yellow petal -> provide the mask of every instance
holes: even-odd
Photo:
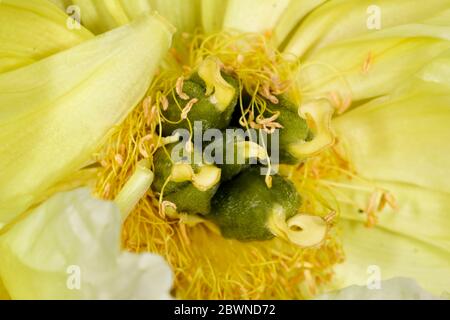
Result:
[[[162,257],[150,253],[136,254],[120,251],[121,224],[122,220],[118,207],[111,202],[103,201],[92,198],[88,189],[80,189],[70,192],[57,194],[32,211],[27,217],[0,235],[0,275],[12,299],[169,299],[172,282],[172,274],[169,267]]]
[[[339,137],[344,144],[352,163],[360,175],[375,179],[373,185],[388,191],[397,198],[398,211],[386,210],[378,215],[379,221],[375,228],[368,229],[364,227],[365,215],[358,212],[358,208],[363,209],[372,188],[358,188],[342,183],[331,186],[342,188],[337,194],[337,199],[341,204],[344,248],[347,258],[345,263],[336,270],[341,287],[355,284],[362,285],[373,279],[374,268],[380,272],[383,279],[399,276],[414,278],[426,289],[439,297],[450,285],[448,280],[450,253],[449,217],[450,207],[450,184],[448,180],[450,164],[450,159],[444,144],[450,137],[450,130],[448,126],[450,118],[450,71],[448,53],[443,53],[442,57],[436,58],[420,72],[406,85],[387,97],[376,100],[336,119],[334,123]]]
[[[64,11],[72,4],[71,1],[72,0],[49,0],[46,2],[51,2],[53,3],[62,10]]]
[[[318,51],[308,59],[303,62],[298,75],[299,84],[302,88],[305,100],[319,97],[338,98],[333,100],[336,106],[343,109],[353,101],[359,101],[388,94],[394,90],[400,85],[408,80],[432,59],[450,48],[450,41],[445,39],[450,33],[450,26],[438,26],[418,24],[387,29],[368,36],[326,47]]]
[[[372,28],[372,18],[380,18],[380,28],[385,28],[424,20],[445,9],[448,9],[448,2],[444,0],[431,0],[425,2],[421,0],[398,0],[394,1],[390,0],[352,0],[348,1],[331,1],[320,7],[307,17],[297,30],[284,51],[299,56],[309,55],[318,49],[336,41],[347,39],[359,35],[370,32],[378,32]]]
[[[234,30],[244,32],[253,32],[258,33],[271,32],[288,6],[290,1],[288,0],[248,0],[244,1],[240,0],[228,0],[228,6],[225,15],[223,25],[224,29]]]
[[[450,256],[447,252],[424,243],[413,238],[404,237],[381,228],[367,230],[362,223],[355,221],[345,221],[341,222],[343,243],[346,259],[344,263],[335,268],[338,287],[345,287],[356,284],[365,286],[371,279],[371,273],[374,267],[378,269],[383,280],[398,276],[414,278],[427,290],[438,296],[442,295],[443,290],[448,290],[450,284],[448,275],[450,271],[448,265]]]
[[[325,0],[293,0],[295,1],[290,1],[288,6],[280,17],[277,23],[275,24],[273,34],[275,44],[278,45],[289,39],[287,39],[290,34],[305,16],[325,2]]]
[[[94,33],[99,34],[115,28],[135,19],[142,15],[150,12],[154,10],[169,21],[181,32],[192,32],[201,25],[201,7],[200,0],[99,0],[71,0],[71,3],[77,6],[81,9],[81,16],[82,24]]]
[[[201,3],[201,17],[203,30],[207,33],[212,33],[220,31],[222,29],[224,13],[225,13],[228,4],[228,0],[202,0]]]
[[[204,0],[201,2],[202,8],[202,24],[206,33],[210,33],[219,31],[223,28],[245,32],[254,32],[265,33],[272,38],[276,46],[282,43],[298,23],[311,11],[326,0],[302,0],[288,1],[284,0],[280,1],[274,0],[255,1],[219,0]]]
[[[83,13],[82,22],[97,33],[105,32],[122,25],[128,23],[141,16],[152,12],[151,0],[72,0],[73,4],[79,6]]]
[[[419,286],[415,280],[408,278],[399,277],[379,282],[379,288],[373,289],[375,288],[365,285],[354,285],[335,292],[325,294],[317,298],[317,300],[434,300],[437,298]]]
[[[150,0],[52,0],[57,3],[58,3],[60,8],[66,11],[71,8],[78,8],[82,24],[94,33],[99,34],[113,29],[128,23],[141,16],[152,12],[150,4]]]
[[[0,300],[9,300],[10,298],[6,290],[6,289],[3,284],[1,278],[0,280]]]
[[[341,189],[336,198],[341,203],[341,221],[343,245],[346,258],[345,262],[336,268],[337,286],[341,288],[353,285],[365,285],[380,276],[380,280],[396,277],[406,277],[415,279],[421,286],[435,295],[439,296],[450,287],[450,280],[448,276],[450,269],[448,262],[450,258],[450,235],[448,231],[450,227],[450,194],[431,190],[406,184],[378,181],[374,181],[375,185],[388,191],[397,198],[398,210],[387,208],[378,215],[378,224],[371,229],[364,226],[366,215],[359,212],[358,208],[365,208],[367,199],[372,190],[368,187],[367,192],[357,191],[353,188]]]
[[[155,10],[171,22],[176,28],[180,32],[192,32],[201,25],[201,5],[199,0],[149,0],[153,10]]]
[[[149,0],[120,0],[120,2],[126,14],[128,15],[129,19],[133,20],[137,18],[146,13],[150,13],[152,9]]]
[[[393,209],[386,205],[384,210],[381,213],[377,214],[378,220],[376,227],[392,233],[402,237],[414,239],[428,245],[440,249],[450,255],[450,235],[448,231],[450,228],[450,193],[436,191],[408,184],[375,180],[374,183],[377,187],[389,192],[394,197],[398,208]],[[341,216],[343,219],[361,222],[365,222],[367,217],[365,213],[361,213],[358,209],[365,209],[369,198],[375,189],[366,186],[365,189],[358,190],[355,183],[350,183],[346,189],[340,189],[336,199],[341,203]],[[370,233],[370,228],[366,230]]]
[[[436,83],[444,85],[450,86],[450,49],[449,51],[444,52],[438,57],[436,58],[423,68],[418,74],[419,79],[432,83]]]
[[[406,182],[439,191],[450,192],[450,156],[446,142],[450,140],[450,86],[444,83],[433,83],[418,81],[413,86],[409,86],[388,98],[379,99],[358,108],[334,120],[333,125],[349,159],[359,174],[365,177],[373,179]]]
[[[75,46],[93,37],[91,33],[82,27],[73,29],[68,29],[68,17],[55,6],[49,2],[44,0],[31,0],[27,1],[15,0],[2,0],[0,4],[0,73],[27,65],[58,52]]]
[[[127,23],[130,21],[122,7],[119,0],[111,0],[107,1],[101,0],[73,0],[72,3],[80,8],[80,16],[82,24],[94,33],[99,34],[110,30]]]
[[[0,223],[8,222],[29,207],[46,189],[84,165],[104,140],[112,127],[121,122],[139,101],[147,90],[154,72],[170,46],[172,28],[156,16],[147,16],[132,24],[112,31],[71,49],[24,68],[0,75]]]

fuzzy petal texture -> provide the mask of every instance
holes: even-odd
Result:
[[[168,265],[160,256],[147,253],[139,255],[120,251],[121,217],[118,207],[111,202],[94,199],[88,189],[78,189],[71,192],[57,194],[34,210],[24,219],[0,236],[0,275],[12,299],[169,299],[172,282],[172,274]]]
[[[75,46],[94,37],[91,33],[82,27],[72,29],[68,28],[68,17],[55,6],[46,0],[31,0],[27,1],[17,0],[4,0],[0,2],[0,73],[8,71],[31,64],[44,58],[56,53]]]
[[[9,222],[35,202],[46,189],[85,165],[92,155],[106,138],[113,126],[121,122],[140,100],[148,88],[154,72],[170,46],[171,40],[172,28],[155,16],[146,16],[132,24],[115,30],[84,43],[74,48],[15,71],[6,73],[0,75],[0,224]]]

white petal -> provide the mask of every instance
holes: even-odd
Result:
[[[12,299],[165,299],[170,298],[169,292],[172,282],[171,270],[161,257],[150,253],[134,254],[120,251],[121,219],[118,207],[111,202],[94,199],[88,189],[79,189],[71,192],[57,194],[34,210],[24,219],[0,236],[0,275]]]

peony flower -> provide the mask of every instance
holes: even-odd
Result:
[[[407,0],[244,0],[109,0],[4,0],[0,2],[0,298],[27,299],[165,299],[172,297],[183,299],[304,299],[350,287],[340,293],[321,296],[326,298],[356,296],[366,297],[357,286],[387,286],[392,292],[421,291],[420,286],[438,298],[448,290],[450,247],[448,228],[450,159],[444,144],[450,137],[450,2],[446,0],[415,1]],[[280,172],[260,177],[255,166],[231,166],[195,158],[194,121],[201,120],[200,128],[223,130],[237,125],[269,134],[280,133]],[[237,139],[230,147],[273,168],[267,147]],[[190,135],[183,149],[195,159],[189,164],[173,160],[177,129],[185,128]],[[415,297],[430,297],[426,292]],[[393,278],[413,279],[384,281]]]

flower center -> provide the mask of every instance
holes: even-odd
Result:
[[[151,251],[163,255],[172,266],[176,274],[175,295],[181,298],[249,298],[303,298],[317,294],[320,287],[332,279],[332,266],[342,261],[343,256],[333,222],[339,207],[333,202],[335,186],[329,184],[332,180],[353,175],[351,167],[335,144],[330,124],[334,109],[328,101],[320,100],[302,104],[302,92],[296,81],[299,65],[272,48],[264,36],[251,34],[237,35],[220,33],[212,36],[183,34],[173,48],[157,74],[144,100],[115,132],[99,157],[102,168],[97,184],[97,193],[103,198],[114,199],[144,158],[155,173],[154,187],[140,200],[125,224],[123,238],[124,246],[131,251]],[[243,180],[244,167],[223,167],[218,171],[214,164],[207,163],[202,156],[191,164],[175,163],[171,154],[180,136],[175,133],[176,129],[185,128],[189,135],[182,151],[195,158],[194,133],[194,120],[200,113],[203,129],[226,129],[234,125],[267,133],[270,137],[275,131],[280,130],[279,178],[274,181],[270,173],[274,166],[269,160],[269,170],[263,183],[248,183],[254,177],[248,172]],[[268,159],[267,146],[245,141],[232,142],[232,150],[244,150],[245,158]],[[228,186],[219,192],[228,196],[231,202],[242,201],[238,214],[245,212],[246,216],[229,216],[232,211],[227,204],[211,198],[217,190],[215,186],[220,180]],[[290,212],[291,203],[280,203],[290,191],[280,188],[286,184],[279,181],[289,181],[299,192],[302,198]],[[245,198],[261,196],[262,208],[266,208],[264,220],[254,214],[262,210],[250,210]],[[213,219],[201,215],[178,213],[193,210],[209,212],[211,203],[217,208]],[[225,180],[238,176],[242,179],[233,186]],[[248,228],[243,230],[233,227],[237,220]],[[249,188],[241,192],[235,190],[247,184]],[[200,108],[209,108],[207,113],[202,113]],[[231,239],[225,239],[222,235],[231,235]],[[239,240],[267,240],[245,242]],[[234,108],[228,113],[230,104]]]

